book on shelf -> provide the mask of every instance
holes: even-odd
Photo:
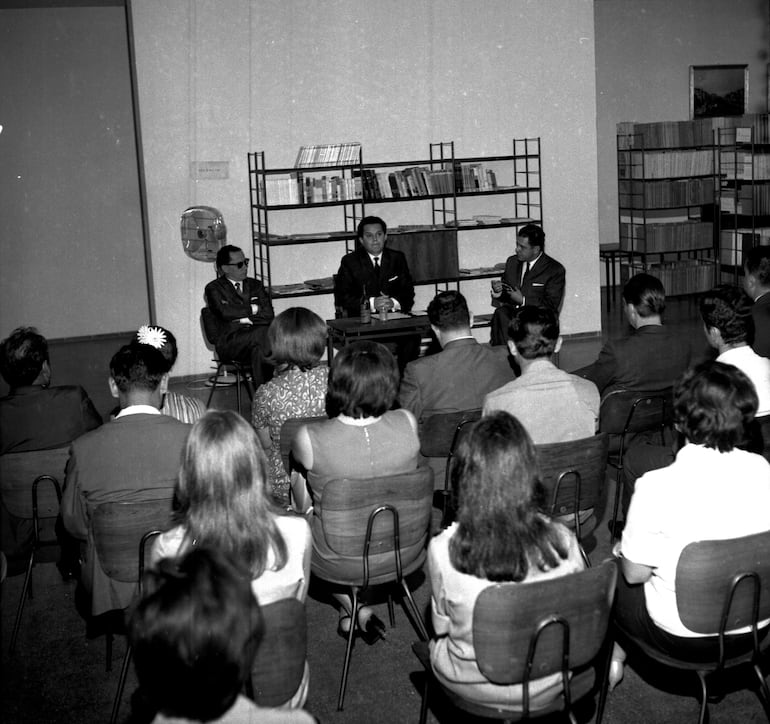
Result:
[[[307,168],[323,166],[334,166],[351,165],[357,163],[359,159],[361,146],[360,142],[350,142],[346,143],[301,146],[294,164],[295,168]]]

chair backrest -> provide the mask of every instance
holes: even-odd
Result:
[[[680,618],[685,626],[696,633],[715,634],[719,632],[721,619],[736,578],[748,573],[757,574],[760,587],[759,606],[756,621],[753,617],[753,592],[749,580],[737,586],[725,623],[725,632],[751,625],[756,622],[770,618],[770,531],[738,538],[726,540],[708,540],[691,543],[682,550],[677,566],[675,583],[677,606]]]
[[[203,307],[201,310],[201,318],[204,334],[208,343],[214,347],[217,343],[221,334],[221,329],[219,321],[214,313],[207,307]]]
[[[637,391],[619,390],[611,392],[602,399],[599,414],[600,431],[615,435],[623,435],[658,430],[663,434],[664,428],[672,424],[673,416],[673,387],[668,387],[663,389],[650,391]]]
[[[364,479],[336,479],[328,482],[324,487],[321,505],[324,536],[330,548],[339,555],[350,557],[361,557],[364,553],[369,515],[383,505],[391,505],[398,511],[399,523],[399,544],[401,548],[407,548],[427,539],[430,522],[433,492],[433,474],[431,468],[421,467],[407,473]],[[369,556],[394,550],[392,519],[390,515],[378,515],[373,523],[369,545]]]
[[[284,468],[289,475],[292,471],[291,456],[291,447],[294,437],[301,426],[305,424],[310,424],[327,420],[327,416],[310,416],[312,417],[289,418],[282,424],[280,434],[280,450]]]
[[[602,492],[607,465],[608,445],[608,435],[604,432],[592,437],[566,442],[536,445],[542,476],[542,481],[547,493],[546,501],[551,515],[567,515],[596,506]]]
[[[261,608],[264,625],[264,633],[251,669],[251,675],[254,699],[261,707],[276,707],[282,705],[294,696],[303,678],[307,652],[307,627],[305,607],[303,603],[293,598],[287,598],[266,605]]]
[[[171,527],[171,498],[160,499],[137,502],[110,502],[96,505],[91,514],[90,525],[94,543],[102,569],[108,577],[126,582],[138,582],[137,554],[143,535],[149,531],[166,530]]]
[[[527,583],[500,583],[488,587],[479,594],[473,611],[473,637],[475,654],[482,674],[495,684],[507,685],[525,682],[529,659],[532,665],[529,680],[564,671],[564,661],[570,670],[586,665],[597,656],[605,640],[614,596],[617,573],[616,561],[608,560],[598,566],[557,578]],[[568,648],[565,652],[565,628],[560,625],[543,626],[553,619],[565,622],[568,633]]]
[[[54,488],[63,483],[66,464],[69,456],[69,446],[47,450],[10,453],[0,456],[0,488],[3,502],[8,512],[19,518],[32,519],[33,515],[32,486],[35,480],[41,476],[49,476],[55,480],[58,485],[39,485],[37,491],[38,518],[57,517],[59,510],[59,499]]]
[[[427,457],[446,457],[453,448],[457,434],[458,426],[467,421],[475,421],[480,419],[482,411],[479,407],[475,409],[436,413],[426,417],[420,427],[421,454]]]

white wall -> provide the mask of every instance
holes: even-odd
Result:
[[[628,0],[595,0],[599,201],[599,234],[602,243],[618,243],[616,125],[620,121],[646,122],[689,120],[689,65],[749,64],[749,95],[747,108],[750,113],[767,112],[768,27],[770,12],[767,0]]]
[[[158,321],[176,332],[182,350],[175,374],[202,372],[211,358],[203,344],[197,319],[204,285],[214,276],[211,266],[186,258],[179,242],[178,217],[188,205],[209,204],[224,212],[230,243],[250,246],[250,227],[246,151],[265,150],[269,166],[292,166],[300,144],[356,141],[362,142],[366,159],[373,162],[427,157],[430,141],[455,140],[457,155],[510,153],[512,137],[538,136],[542,138],[544,218],[548,251],[567,266],[567,294],[561,323],[566,334],[600,329],[597,209],[593,3],[589,0],[489,0],[480,4],[457,0],[389,0],[371,1],[253,0],[132,0],[139,92]],[[321,244],[283,249],[283,267],[292,269],[290,278],[277,271],[277,283],[333,274],[343,248]],[[230,179],[197,183],[189,179],[188,164],[192,161],[229,161]],[[463,287],[475,312],[488,312],[488,281]],[[514,239],[497,235],[491,261],[503,261],[513,248]],[[305,302],[324,316],[333,316],[331,295]],[[460,264],[486,260],[491,251],[467,247]],[[287,223],[295,231],[306,231],[307,215],[295,214]],[[388,221],[407,223],[389,206],[382,209]],[[301,301],[277,303],[278,310]]]

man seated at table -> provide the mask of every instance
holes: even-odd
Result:
[[[563,302],[565,287],[565,271],[564,266],[544,252],[545,236],[542,228],[534,224],[528,224],[519,229],[516,240],[516,253],[507,259],[505,269],[501,279],[494,279],[491,283],[492,304],[495,308],[491,324],[491,345],[506,345],[508,338],[508,325],[516,309],[525,305],[549,308],[558,316]]]
[[[359,317],[362,303],[366,300],[373,314],[382,310],[409,313],[414,305],[414,286],[405,255],[401,252],[387,248],[387,226],[384,220],[376,216],[366,216],[359,223],[356,231],[358,244],[355,250],[342,258],[335,280],[334,292],[335,306],[342,316]],[[391,341],[395,344],[399,367],[402,372],[407,363],[419,355],[420,335],[408,335],[383,341]]]
[[[135,584],[109,578],[102,569],[89,532],[89,524],[94,508],[101,503],[157,500],[159,506],[167,506],[170,515],[173,492],[186,439],[191,426],[159,412],[168,381],[167,363],[160,351],[147,344],[131,344],[121,348],[111,359],[109,383],[111,392],[119,401],[121,410],[117,417],[99,428],[80,437],[73,442],[67,467],[61,508],[64,526],[71,535],[81,541],[81,585],[89,601],[78,601],[89,608],[86,613],[97,616],[111,610],[125,608],[130,604],[135,590]]]
[[[268,353],[267,332],[270,323],[275,316],[270,298],[261,281],[247,276],[248,260],[241,249],[230,244],[221,248],[217,253],[216,264],[219,277],[205,287],[205,296],[208,307],[217,319],[221,330],[215,345],[217,353],[222,359],[234,360],[250,367],[255,387],[268,380],[272,373],[272,367],[264,360]]]
[[[102,420],[84,389],[76,385],[50,386],[52,376],[47,341],[34,327],[18,327],[0,345],[0,372],[9,386],[9,393],[0,400],[0,454],[45,450],[68,446],[71,441],[82,434],[101,425]],[[18,519],[0,505],[0,524],[1,546],[6,555],[12,576],[22,571],[30,552],[33,538],[32,521]],[[66,579],[73,574],[78,555],[71,555],[69,541],[58,523],[57,532],[62,549],[62,557],[57,567]]]

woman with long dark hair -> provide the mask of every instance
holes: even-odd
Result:
[[[542,495],[536,451],[528,434],[516,418],[505,412],[496,412],[478,422],[458,447],[452,471],[452,480],[459,499],[457,521],[431,541],[428,552],[433,622],[437,638],[430,643],[433,671],[443,684],[470,700],[513,710],[521,709],[522,687],[492,684],[479,670],[474,650],[472,630],[474,604],[482,590],[498,582],[521,583],[557,577],[582,570],[584,566],[576,538],[566,527],[545,515],[539,504]],[[561,692],[561,676],[557,674],[530,682],[531,705],[536,708],[546,705]]]

